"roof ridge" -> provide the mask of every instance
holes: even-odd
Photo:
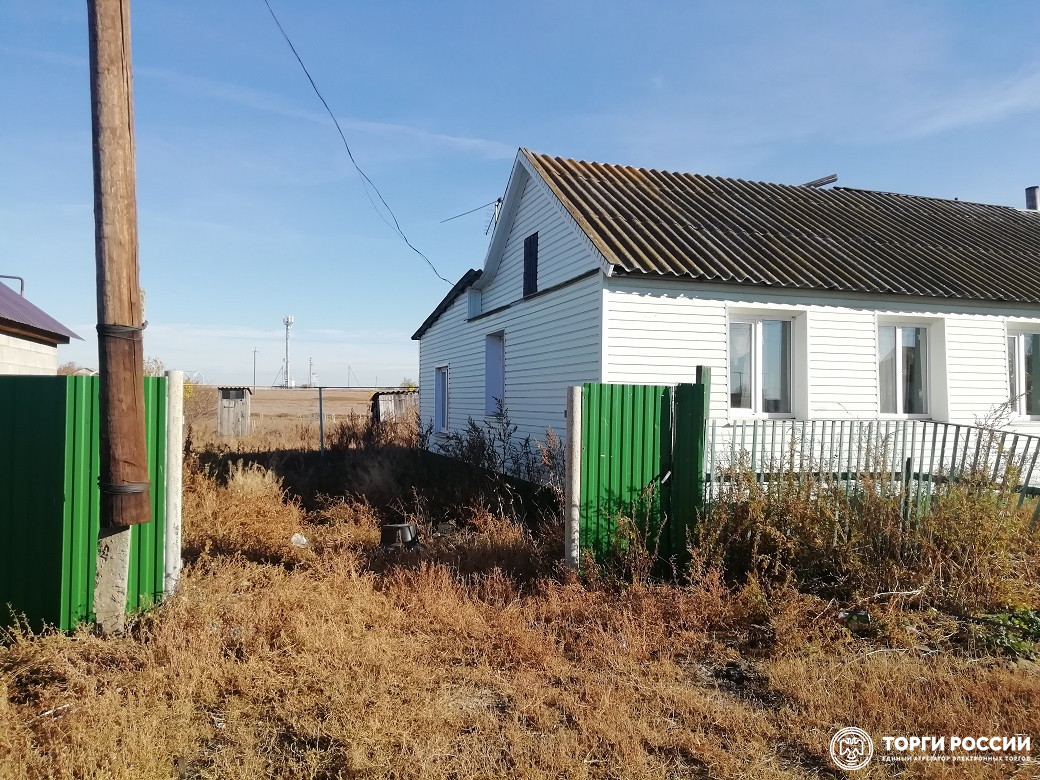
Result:
[[[548,160],[573,166],[601,167],[636,172],[643,174],[659,174],[669,176],[688,177],[728,183],[777,187],[805,192],[825,193],[830,192],[844,192],[883,195],[946,203],[1004,209],[1011,211],[1023,211],[1012,206],[984,202],[898,192],[857,187],[837,186],[826,188],[814,188],[803,185],[694,172],[642,167],[631,165],[577,159],[534,152],[523,148],[533,160]]]

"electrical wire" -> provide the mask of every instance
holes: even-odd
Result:
[[[423,259],[437,277],[446,283],[451,284],[449,280],[442,276],[428,257],[412,244],[401,227],[395,214],[375,184],[357,163],[344,133],[338,121],[318,87],[290,38],[280,22],[269,1],[263,0],[273,20],[307,78],[313,90],[335,125],[350,160],[362,180],[365,191],[373,208],[388,227],[395,231],[410,249]],[[371,197],[369,186],[376,195],[390,217],[393,223],[388,222]]]

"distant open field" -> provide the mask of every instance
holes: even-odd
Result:
[[[300,388],[296,389],[258,388],[251,398],[251,442],[256,445],[271,448],[291,448],[318,449],[320,441],[318,389]],[[370,417],[372,396],[376,389],[327,389],[322,392],[322,413],[324,417],[324,433],[328,442],[335,437],[340,427],[344,425],[353,426]],[[191,397],[185,401],[186,419],[196,443],[216,443],[217,387],[206,385],[191,388]]]
[[[318,411],[318,391],[310,389],[286,389],[258,388],[251,401],[251,410],[254,418],[272,416],[299,416],[316,415]],[[370,401],[374,391],[370,389],[339,389],[323,391],[323,412],[327,415],[347,415],[353,412],[367,415],[370,410]]]

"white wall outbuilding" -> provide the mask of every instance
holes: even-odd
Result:
[[[57,373],[58,364],[57,345],[43,344],[0,332],[0,374],[53,375]]]
[[[45,375],[56,375],[58,366],[57,346],[69,343],[70,339],[80,337],[28,300],[24,294],[24,282],[18,292],[0,281],[0,374]],[[20,277],[9,277],[20,281]]]

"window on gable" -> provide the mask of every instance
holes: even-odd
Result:
[[[532,295],[537,292],[538,288],[537,278],[538,272],[538,233],[537,232],[527,237],[524,242],[524,263],[523,296],[526,297]]]
[[[930,412],[928,406],[927,327],[888,325],[883,325],[879,327],[878,358],[880,401],[880,411],[884,414],[926,415]]]
[[[729,328],[729,371],[730,409],[737,413],[779,415],[792,415],[792,321],[757,318],[731,321]]]
[[[434,431],[438,433],[446,433],[448,429],[448,366],[443,366],[435,368]]]
[[[498,415],[504,411],[505,397],[504,332],[499,332],[486,335],[485,346],[485,415]]]
[[[1024,416],[1040,416],[1040,333],[1016,333],[1008,336],[1008,362],[1011,408],[1018,414]]]

